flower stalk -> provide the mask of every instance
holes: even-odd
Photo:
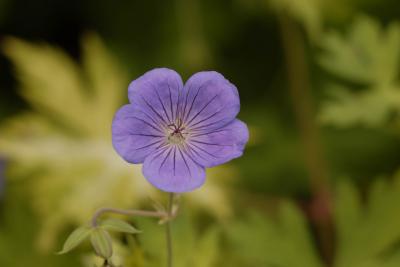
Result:
[[[97,210],[93,216],[91,222],[92,226],[96,228],[98,220],[103,214],[107,213],[111,213],[123,215],[132,216],[150,217],[164,219],[168,218],[169,220],[172,216],[176,216],[176,214],[171,214],[171,215],[165,212],[161,211],[157,211],[137,210],[128,210],[112,208],[102,208],[98,210]]]
[[[310,205],[310,219],[317,232],[319,242],[321,249],[321,253],[328,266],[332,265],[334,253],[334,234],[331,193],[329,187],[328,172],[321,148],[318,128],[315,122],[312,98],[310,90],[311,86],[306,58],[304,42],[300,28],[291,17],[283,12],[279,17],[279,22],[281,29],[282,39],[287,69],[289,91],[291,96],[301,140],[304,150],[306,167],[310,178],[310,184],[313,196]]]
[[[165,227],[166,227],[166,233],[167,253],[167,267],[172,267],[173,265],[173,255],[172,238],[171,223],[171,219],[167,220]],[[167,212],[168,218],[172,218],[173,216],[173,207],[174,195],[173,193],[169,193],[169,197],[168,204]]]

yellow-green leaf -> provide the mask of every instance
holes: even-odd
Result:
[[[134,234],[136,233],[140,233],[141,231],[137,229],[128,223],[122,220],[114,218],[110,218],[105,220],[100,223],[100,227],[105,230],[121,232]]]
[[[61,251],[56,254],[64,254],[70,251],[76,247],[88,237],[91,232],[92,229],[86,226],[82,226],[73,231],[69,236],[65,242]]]

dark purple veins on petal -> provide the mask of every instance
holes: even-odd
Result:
[[[149,104],[147,100],[142,96],[141,96],[143,100],[146,104],[159,118],[166,126],[168,124],[164,119],[154,108],[151,104]]]
[[[176,121],[175,120],[173,109],[172,95],[170,86],[168,80],[167,83],[169,93],[170,107],[172,119],[172,122]],[[178,103],[177,104],[178,106]]]
[[[173,173],[175,177],[176,174],[176,146],[174,146],[174,150],[173,161]]]
[[[208,105],[212,103],[219,95],[218,93],[217,95],[216,95],[207,103],[202,107],[200,111],[196,112],[198,113],[194,115],[187,123],[187,125],[191,125],[189,124],[200,115]],[[215,114],[215,113],[214,113],[210,118]],[[217,113],[219,112],[215,112]]]
[[[222,111],[223,111],[224,107],[220,109],[209,116],[195,123],[190,125],[190,127],[196,126],[197,125],[201,123],[203,123],[208,120],[213,118]],[[195,130],[195,129],[196,128],[192,129]]]
[[[195,150],[197,149],[209,155],[210,156],[215,158],[219,158],[215,155],[210,153],[204,149],[199,146],[195,144],[192,143],[188,145],[191,146],[189,147],[194,146],[196,149],[190,148],[193,149],[191,150],[198,152]]]
[[[179,151],[182,158],[187,168],[190,175],[191,175],[191,172],[190,167],[189,167],[187,162],[180,148],[178,146],[178,151]],[[199,166],[202,166],[198,164],[197,164],[194,160],[193,162]],[[174,164],[175,165],[175,160],[174,159]],[[176,166],[174,166],[174,169],[175,171],[175,167]],[[174,174],[175,176],[175,173]]]
[[[138,120],[149,126],[159,132],[163,133],[159,128],[152,124],[142,119],[135,116],[131,116],[126,118],[133,118]]]
[[[160,173],[161,171],[161,169],[165,163],[171,153],[172,149],[173,148],[169,147],[169,150],[167,154],[164,159],[160,165],[159,170]],[[160,155],[162,155],[166,150],[165,148]]]
[[[138,150],[147,148],[156,144],[162,141],[163,140],[158,140],[155,142],[151,143],[144,146],[139,147],[137,148],[133,148],[134,150]]]
[[[172,123],[171,119],[170,119],[165,107],[163,101],[162,101],[160,96],[158,92],[156,91],[158,90],[154,90],[156,93],[159,101],[163,109],[164,113],[165,114],[168,121],[168,124],[171,124]]]

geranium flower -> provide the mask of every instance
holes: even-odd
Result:
[[[237,88],[220,74],[213,71],[200,72],[195,74],[183,85],[182,79],[175,71],[165,68],[153,69],[129,84],[128,93],[130,103],[122,107],[115,115],[112,127],[112,136],[114,148],[128,163],[143,163],[143,174],[152,185],[166,192],[184,192],[191,191],[201,186],[205,180],[205,168],[222,164],[241,156],[249,136],[246,124],[235,118],[240,109],[240,102]]]

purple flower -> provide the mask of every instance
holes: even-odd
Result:
[[[130,103],[124,106],[116,113],[112,127],[112,136],[114,148],[129,163],[143,163],[143,173],[147,180],[156,187],[164,191],[177,193],[191,191],[201,186],[205,180],[205,167],[212,167],[224,163],[241,156],[249,136],[246,124],[235,118],[240,109],[240,102],[238,92],[235,86],[217,72],[211,71],[200,72],[195,74],[183,85],[182,79],[175,71],[165,68],[153,69],[129,84],[128,93]]]

